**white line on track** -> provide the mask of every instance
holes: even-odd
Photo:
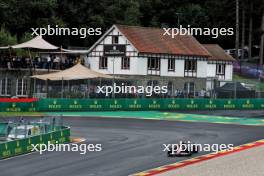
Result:
[[[40,152],[36,151],[34,152],[33,152],[22,154],[16,156],[8,157],[10,158],[0,159],[0,162],[13,159],[26,156],[29,155],[37,153],[38,153]],[[79,139],[81,140],[77,142],[73,142],[71,143],[75,143],[75,144],[83,142],[87,140],[88,139],[82,138]]]

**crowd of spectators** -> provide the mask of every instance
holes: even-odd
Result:
[[[45,57],[41,57],[37,56],[31,59],[28,57],[17,57],[19,56],[13,57],[1,57],[0,60],[0,68],[15,69],[23,69],[30,68],[30,67],[34,69],[56,69],[61,70],[72,67],[76,62],[80,62],[78,58],[74,57],[70,57],[64,58],[66,57],[60,57],[52,55],[49,55]]]

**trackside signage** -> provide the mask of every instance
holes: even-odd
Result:
[[[264,99],[160,99],[154,99],[150,98],[142,99],[112,99],[107,99],[41,99],[37,102],[24,103],[6,102],[0,102],[0,112],[24,112],[47,111],[95,111],[128,110],[194,110],[192,109],[199,110],[221,110],[240,109],[255,110],[264,108]]]

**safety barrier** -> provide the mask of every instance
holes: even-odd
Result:
[[[0,112],[34,112],[38,109],[36,109],[37,105],[36,102],[0,102]]]
[[[224,110],[237,109],[241,110],[243,109],[247,110],[264,109],[264,99],[41,99],[37,102],[23,103],[0,103],[0,111],[5,112],[29,112],[40,111],[44,112],[55,111],[103,111],[126,110],[177,110]]]
[[[31,152],[32,148],[32,144],[48,144],[48,140],[49,142],[55,144],[57,140],[59,144],[60,143],[65,143],[70,142],[70,128],[66,127],[63,127],[63,129],[44,134],[39,135],[30,137],[28,138],[11,141],[0,143],[0,159],[2,159],[14,156]]]
[[[264,109],[264,99],[41,99],[37,104],[37,110],[40,111],[103,111],[126,110],[186,110],[199,110],[234,109]]]

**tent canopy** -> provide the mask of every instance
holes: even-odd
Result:
[[[33,48],[37,49],[50,50],[55,50],[60,48],[58,47],[53,45],[48,42],[41,37],[43,36],[38,36],[26,42],[19,44],[11,46],[11,47],[16,49],[19,48]]]
[[[10,47],[8,46],[3,46],[5,47],[0,47],[0,49],[8,49]]]
[[[227,83],[221,87],[215,89],[217,96],[217,98],[250,98],[255,98],[255,91],[253,90],[251,90],[243,86],[241,83],[237,82],[238,83]]]
[[[233,90],[240,91],[248,91],[250,90],[245,87],[239,82],[235,83],[227,83],[225,84],[221,87],[217,88],[218,91],[235,91]]]
[[[0,49],[5,49],[12,48],[16,49],[23,48],[29,48],[45,50],[57,50],[60,48],[58,47],[53,45],[48,42],[41,37],[43,36],[38,36],[26,42],[19,44],[10,46],[0,47]]]
[[[61,71],[53,73],[46,74],[40,75],[35,75],[30,77],[43,80],[54,80],[52,81],[61,80],[74,80],[87,79],[102,78],[109,79],[113,79],[114,77],[112,76],[100,73],[87,68],[79,63],[72,67],[68,69]]]

